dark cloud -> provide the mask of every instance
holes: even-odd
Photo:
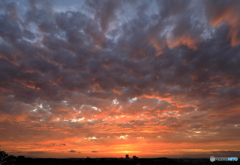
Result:
[[[114,138],[126,139],[132,136],[141,139],[144,135],[149,142],[156,142],[161,137],[162,142],[228,142],[236,140],[239,135],[239,114],[238,110],[240,94],[239,88],[240,76],[239,15],[239,1],[190,1],[186,0],[136,1],[127,2],[123,1],[93,1],[83,1],[80,5],[66,6],[50,1],[28,1],[21,3],[4,1],[0,3],[1,12],[0,19],[0,115],[1,129],[8,131],[3,136],[3,142],[18,136],[14,141],[23,141],[25,133],[30,138],[29,144],[39,143],[49,138],[49,144],[60,144],[70,138],[69,146],[79,142],[79,138],[91,142]],[[119,133],[128,132],[128,137]]]
[[[213,151],[212,154],[221,156],[222,157],[239,157],[240,153],[240,151]]]
[[[22,153],[22,151],[11,151],[14,153]]]
[[[67,151],[70,152],[75,153],[77,151],[73,150],[69,150],[71,151]]]
[[[41,151],[30,151],[32,152],[28,152],[28,154],[43,154],[45,152]]]

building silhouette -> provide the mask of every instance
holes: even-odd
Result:
[[[133,156],[133,159],[138,159],[138,157],[137,156]]]

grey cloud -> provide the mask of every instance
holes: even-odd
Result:
[[[46,152],[41,151],[30,151],[32,152],[28,152],[28,154],[42,154]]]
[[[224,157],[222,156],[227,157],[236,157],[234,156],[239,157],[240,153],[240,151],[212,151],[212,154],[214,154],[214,156],[220,156]]]
[[[74,153],[77,151],[73,150],[68,151]]]

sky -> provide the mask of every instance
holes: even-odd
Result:
[[[222,156],[240,156],[240,14],[240,0],[121,0],[117,1],[107,0],[17,0],[2,0],[0,4],[0,141],[1,149],[15,156],[22,155],[29,157],[124,157],[127,153],[131,158],[134,154],[140,157],[199,157]]]

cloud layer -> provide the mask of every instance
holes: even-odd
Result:
[[[112,154],[136,153],[144,155],[175,155],[193,153],[200,154],[213,152],[218,153],[238,152],[236,146],[240,144],[239,138],[240,134],[240,113],[239,109],[240,97],[240,32],[239,1],[217,1],[209,0],[195,1],[183,0],[139,1],[83,1],[78,4],[71,0],[67,5],[60,1],[43,1],[1,1],[0,6],[0,129],[3,133],[0,142],[9,152],[22,151],[32,155],[36,153],[46,154],[64,152],[71,155],[71,152],[80,152],[87,155],[91,154],[105,156]]]

